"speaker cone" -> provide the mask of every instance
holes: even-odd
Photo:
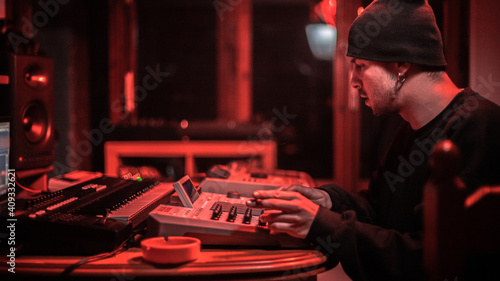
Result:
[[[30,103],[25,109],[22,116],[22,122],[25,136],[30,143],[36,143],[40,142],[45,139],[46,135],[48,131],[48,120],[47,115],[44,109],[40,104],[36,103]]]

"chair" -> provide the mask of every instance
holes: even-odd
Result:
[[[465,186],[456,175],[460,162],[460,151],[451,141],[447,140],[436,144],[434,151],[429,160],[433,171],[433,175],[427,184],[424,191],[424,250],[424,265],[430,280],[448,281],[473,280],[499,280],[500,276],[500,186],[482,186],[473,193],[467,196]]]

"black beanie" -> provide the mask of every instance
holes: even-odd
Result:
[[[446,66],[446,61],[444,56],[442,38],[432,9],[426,0],[375,0],[355,19],[349,31],[347,56],[374,61],[391,62],[405,62],[433,66]]]

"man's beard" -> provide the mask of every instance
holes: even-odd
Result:
[[[393,107],[396,99],[395,93],[391,93],[393,94],[387,94],[384,98],[377,100],[373,99],[372,95],[372,99],[368,99],[371,104],[370,108],[371,108],[373,115],[377,117],[385,117],[393,115],[398,113],[397,109]],[[360,93],[365,95],[366,96],[367,96],[365,92],[361,90]]]

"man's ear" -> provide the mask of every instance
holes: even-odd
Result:
[[[411,67],[412,64],[410,63],[404,62],[401,62],[397,63],[397,71],[400,76],[405,77],[407,73]]]

